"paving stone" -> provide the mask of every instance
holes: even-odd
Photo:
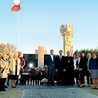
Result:
[[[76,86],[49,86],[49,87],[45,85],[19,85],[15,88],[12,88],[11,85],[10,85],[7,90],[6,92],[0,92],[0,98],[98,98],[98,90],[92,90],[91,87],[80,88]]]
[[[18,88],[14,89],[10,88],[12,89],[7,89],[7,91],[1,92],[0,93],[0,98],[21,98],[22,94],[23,94],[23,90],[21,89],[16,89]]]
[[[96,96],[94,95],[84,91],[78,88],[70,88],[64,89],[61,88],[57,89],[25,89],[23,92],[22,98],[98,98],[98,96]]]

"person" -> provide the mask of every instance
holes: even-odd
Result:
[[[79,87],[85,87],[84,75],[85,77],[87,70],[87,58],[85,57],[85,53],[83,52],[82,51],[81,55],[79,67],[79,74],[80,72],[79,76],[79,80],[78,81]]]
[[[89,53],[87,53],[87,71],[86,75],[87,81],[87,86],[90,86],[90,80],[92,85],[92,80],[90,76],[89,65],[89,63],[91,58],[91,54]]]
[[[6,58],[7,60],[7,52],[3,52],[2,56],[0,60],[0,91],[6,91],[5,86],[6,79],[7,77],[7,73],[9,69],[7,62]]]
[[[10,66],[11,68],[10,63],[10,58],[9,60],[10,56],[10,53],[7,53],[6,57],[7,69],[7,77],[5,83],[5,88],[9,88],[7,86],[9,82],[8,82],[10,78]]]
[[[92,58],[90,60],[89,64],[89,68],[92,80],[92,86],[93,84],[92,89],[98,89],[98,60],[97,55],[94,51],[92,54]]]
[[[78,82],[79,72],[79,66],[80,60],[80,56],[81,55],[77,54],[76,55],[74,58],[74,78],[76,78],[76,83],[78,86]]]
[[[21,51],[19,51],[18,54],[19,60],[20,58],[20,65],[21,65],[20,69],[21,67],[20,72],[20,85],[22,85],[26,84],[26,82],[22,77],[22,73],[25,68],[26,62],[26,61]],[[17,81],[18,83],[18,80]]]
[[[74,66],[73,57],[70,56],[70,51],[67,51],[67,56],[65,57],[66,71],[66,75],[65,79],[66,77],[65,81],[66,81],[65,85],[70,86],[70,85],[74,85]]]
[[[18,77],[20,73],[20,67],[21,67],[20,63],[20,59],[18,57],[18,53],[16,53],[18,52],[14,53],[13,58],[11,60],[11,74],[12,84],[12,88],[16,88],[16,80],[18,80]]]
[[[65,66],[65,56],[63,56],[63,51],[61,49],[59,52],[59,56],[56,57],[55,62],[55,67],[57,74],[57,85],[59,86],[60,85],[64,85],[64,72],[66,71]]]
[[[54,77],[55,65],[55,61],[54,50],[52,49],[50,50],[50,54],[46,59],[46,64],[48,67],[48,86],[53,85],[54,85]]]

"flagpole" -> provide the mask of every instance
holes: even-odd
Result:
[[[17,13],[16,26],[16,50],[18,47],[18,39],[19,27],[20,21],[19,14],[19,10]]]

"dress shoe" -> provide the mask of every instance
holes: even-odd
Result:
[[[6,89],[4,88],[2,88],[1,91],[6,91]]]
[[[97,91],[98,88],[94,87],[92,87],[92,89],[96,89]]]
[[[6,86],[4,86],[4,88],[9,88]]]
[[[82,88],[86,86],[85,85],[81,85],[78,87]]]
[[[12,86],[12,88],[16,88],[16,86]]]
[[[1,87],[0,89],[0,93],[2,91]]]

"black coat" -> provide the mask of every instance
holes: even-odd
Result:
[[[82,71],[85,72],[87,71],[87,58],[85,57],[83,58],[82,56],[80,60],[79,68],[82,68]]]
[[[61,61],[59,56],[57,56],[55,60],[55,69],[62,70],[66,68],[65,65],[65,57],[63,55]]]
[[[50,55],[48,56],[47,56],[46,60],[46,64],[48,67],[48,69],[54,69],[55,67],[55,56],[53,56],[53,60],[54,60],[53,62]]]
[[[65,77],[65,84],[68,85],[73,85],[74,83],[74,72],[73,74],[74,70],[74,64],[73,57],[69,56],[70,57],[66,56],[65,58],[66,70],[65,74],[66,72]]]
[[[69,71],[73,71],[74,69],[74,64],[73,57],[69,56],[71,57],[66,56],[65,58],[66,70]]]

